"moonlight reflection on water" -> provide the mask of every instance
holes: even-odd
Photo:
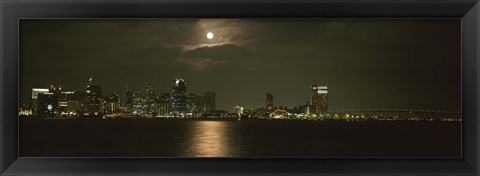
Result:
[[[228,131],[227,126],[225,122],[211,121],[198,121],[192,130],[191,147],[192,145],[192,155],[198,157],[211,157],[228,156],[232,154],[229,151],[229,142],[227,136]]]

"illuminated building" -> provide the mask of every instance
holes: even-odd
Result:
[[[103,105],[103,101],[101,101],[102,95],[101,87],[98,85],[93,84],[93,81],[92,76],[89,81],[89,85],[87,86],[86,93],[86,100],[85,109],[89,116],[90,115],[99,115],[103,110],[103,108],[101,106]]]
[[[56,114],[60,114],[62,109],[60,106],[61,105],[60,103],[61,99],[62,87],[59,85],[49,85],[49,93],[52,93],[51,98],[52,98],[54,102],[52,106],[53,106],[53,113]]]
[[[171,97],[169,93],[160,93],[157,100],[157,115],[162,116],[169,116],[170,114],[172,102],[171,101]]]
[[[18,115],[28,116],[32,116],[33,114],[33,105],[31,101],[27,104],[22,104],[19,108]]]
[[[155,92],[151,84],[152,83],[146,83],[145,98],[145,102],[144,100],[145,106],[145,112],[143,113],[150,115],[148,116],[153,116],[157,114],[157,107],[156,105],[158,96]]]
[[[69,115],[68,108],[68,103],[69,99],[73,99],[74,95],[74,92],[72,91],[69,91],[65,92],[61,92],[60,98],[58,104],[59,105],[58,109],[62,116],[67,116]]]
[[[236,105],[232,108],[234,109],[234,113],[240,115],[244,114],[243,113],[243,110],[244,108],[238,105]]]
[[[132,111],[131,113],[135,115],[141,115],[145,113],[146,113],[146,104],[147,98],[145,93],[140,91],[135,92],[133,95]]]
[[[268,115],[269,118],[272,119],[289,119],[291,114],[285,110],[278,109]]]
[[[42,94],[50,92],[48,88],[32,88],[32,93],[33,111],[33,115],[40,115],[43,109],[46,109],[46,107],[41,107],[42,104],[43,106],[43,102],[40,102],[38,98],[38,94]]]
[[[105,99],[104,97],[100,97],[99,100],[99,112],[97,113],[101,114],[105,114],[105,105],[106,107]]]
[[[35,115],[42,116],[52,116],[56,113],[55,112],[58,102],[54,95],[55,94],[50,92],[47,92],[43,93],[38,93],[37,96],[37,106],[34,112]]]
[[[206,91],[205,91],[203,96],[202,99],[202,110],[203,112],[214,111],[215,109],[215,101],[216,93],[212,91],[208,90]]]
[[[106,96],[104,99],[105,105],[105,113],[108,114],[114,114],[119,112],[119,98],[117,94],[115,92],[114,94]]]
[[[191,115],[195,115],[200,112],[201,104],[201,96],[191,93],[189,93],[186,98],[187,114]]]
[[[72,91],[68,91],[64,92],[61,92],[61,96],[60,101],[62,102],[66,102],[70,100],[73,100],[75,98],[74,93],[76,92]]]
[[[124,109],[124,113],[129,114],[130,114],[133,107],[133,95],[131,91],[130,91],[128,87],[127,87],[125,91],[125,95],[123,96],[125,96],[123,109]]]
[[[32,91],[32,114],[38,116],[52,116],[56,114],[60,114],[61,112],[60,104],[59,104],[61,100],[61,86],[55,85],[46,86],[49,88],[33,88]]]
[[[201,115],[203,115],[203,117],[210,118],[221,118],[229,113],[225,112],[227,111],[221,110],[210,110],[212,111],[205,112]]]
[[[86,97],[84,91],[67,91],[65,92],[61,92],[60,101],[59,99],[58,106],[59,104],[58,112],[59,110],[61,116],[79,116],[83,113],[84,109],[84,105]]]
[[[38,99],[38,93],[48,93],[49,91],[49,89],[45,88],[32,88],[32,99]]]
[[[267,112],[272,112],[273,110],[273,95],[269,93],[266,93],[266,106]]]
[[[67,102],[67,112],[71,113],[73,115],[80,116],[85,111],[84,106],[84,105],[86,101],[86,93],[85,91],[81,91],[78,90],[74,91],[73,97],[69,98]]]
[[[323,116],[327,115],[328,111],[328,90],[327,86],[322,86],[312,85],[311,94],[311,101],[313,106],[314,104],[315,108],[315,114],[320,117]]]
[[[297,118],[310,118],[308,119],[316,118],[317,116],[315,113],[316,106],[313,105],[309,102],[311,101],[307,101],[305,105],[300,106],[297,111],[298,113]]]
[[[185,116],[186,114],[186,83],[181,77],[177,77],[174,81],[172,87],[172,108],[171,115],[178,116]]]

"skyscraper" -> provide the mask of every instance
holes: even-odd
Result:
[[[269,93],[266,93],[266,108],[268,112],[273,112],[273,95]]]
[[[124,109],[124,113],[129,114],[130,114],[133,106],[133,95],[131,91],[130,91],[128,87],[127,87],[125,92]]]
[[[49,89],[45,88],[32,88],[32,92],[33,108],[33,114],[36,115],[44,115],[45,110],[46,112],[47,106],[44,102],[45,100],[40,98],[44,98],[46,96],[42,96],[46,93],[49,93]]]
[[[311,101],[313,106],[314,104],[315,108],[315,114],[320,117],[321,116],[325,116],[328,112],[328,87],[326,86],[322,86],[312,85],[311,94]]]
[[[202,99],[202,111],[205,112],[210,111],[214,111],[215,109],[215,99],[216,93],[212,91],[208,90],[206,91],[205,91],[203,96]]]
[[[87,112],[91,115],[98,115],[101,111],[101,103],[104,103],[100,100],[102,96],[101,86],[93,84],[93,78],[91,77],[89,81],[89,85],[87,86],[86,93],[86,106],[85,104],[86,112]]]
[[[72,115],[79,116],[81,116],[82,115],[84,111],[84,107],[83,105],[85,104],[86,96],[85,91],[76,90],[72,92],[74,93],[69,95],[67,98],[67,111],[68,113],[72,113]]]
[[[171,114],[175,116],[185,116],[186,112],[186,83],[181,77],[177,77],[174,81],[172,87],[172,109]]]
[[[157,110],[156,105],[158,97],[157,93],[155,92],[151,84],[152,83],[146,83],[145,98],[145,113],[152,115],[156,115],[157,114]]]
[[[141,91],[138,91],[133,94],[132,112],[132,114],[137,115],[141,115],[149,113],[147,111],[146,103],[147,99],[147,98],[145,93]]]
[[[187,102],[187,113],[191,115],[195,115],[195,114],[200,112],[201,104],[201,96],[197,95],[198,94],[189,93],[186,100]]]
[[[58,114],[60,113],[60,105],[61,97],[62,87],[59,85],[49,85],[49,92],[52,93],[51,98],[53,98],[54,104],[52,105],[53,107],[53,113]]]
[[[119,108],[119,98],[116,92],[114,92],[114,94],[106,96],[105,99],[105,113],[108,114],[114,114],[118,112]]]
[[[171,101],[171,97],[169,93],[160,93],[158,99],[157,98],[158,114],[156,115],[165,116],[166,116],[170,115],[172,102]]]

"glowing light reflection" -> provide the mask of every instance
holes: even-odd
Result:
[[[228,138],[226,134],[228,131],[227,126],[225,122],[217,121],[199,121],[195,126],[193,130],[195,132],[192,138],[192,144],[193,148],[194,156],[199,157],[221,157],[230,156]]]

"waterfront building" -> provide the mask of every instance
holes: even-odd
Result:
[[[36,108],[34,112],[34,115],[41,116],[51,116],[55,115],[56,108],[58,107],[58,101],[55,96],[54,93],[48,92],[44,92],[46,93],[38,93],[37,95]]]
[[[158,96],[155,92],[151,84],[152,83],[146,83],[145,98],[145,102],[144,100],[145,106],[145,111],[144,113],[150,116],[155,116],[157,113],[157,102]]]
[[[86,97],[86,93],[85,91],[75,90],[72,97],[69,97],[67,101],[67,112],[68,112],[75,116],[81,116],[85,111],[85,107]]]
[[[212,91],[208,90],[206,91],[205,91],[203,96],[202,99],[202,111],[205,112],[217,110],[215,108],[215,103],[216,93]]]
[[[49,91],[49,89],[47,88],[32,88],[32,98],[33,100],[38,99],[38,93],[48,93]]]
[[[209,110],[211,111],[207,111],[202,114],[203,117],[208,118],[221,118],[228,114],[227,111],[221,110]]]
[[[172,102],[171,101],[171,97],[169,93],[160,93],[157,100],[157,115],[160,116],[165,117],[170,115]]]
[[[266,108],[268,112],[272,112],[274,111],[273,104],[273,95],[269,93],[266,93]]]
[[[233,108],[235,114],[239,115],[239,116],[243,114],[244,108],[238,105],[235,105]]]
[[[45,109],[46,109],[46,107],[42,107],[40,106],[44,103],[39,102],[38,95],[39,94],[49,93],[49,89],[47,88],[32,88],[32,102],[33,110],[32,114],[35,115],[40,115],[42,110]]]
[[[32,114],[38,116],[52,116],[56,114],[60,114],[61,110],[59,102],[61,101],[61,86],[57,85],[50,85],[45,88],[33,88],[32,91]]]
[[[87,86],[86,93],[86,101],[85,108],[88,115],[99,115],[103,110],[103,108],[101,107],[103,104],[102,100],[101,102],[102,94],[101,88],[100,86],[93,83],[93,78],[91,77],[89,81],[89,85]]]
[[[270,119],[289,119],[291,114],[288,111],[280,109],[276,109],[276,110],[269,114],[268,117]]]
[[[32,101],[29,101],[29,102],[25,104],[26,103],[23,103],[19,106],[18,115],[23,116],[32,116],[33,114],[33,105]]]
[[[328,112],[328,87],[326,86],[322,86],[312,85],[311,92],[311,101],[313,106],[315,106],[315,107],[314,111],[317,116],[320,117],[326,116]]]
[[[105,108],[105,114],[115,114],[119,112],[119,97],[115,91],[112,95],[109,95],[105,96],[104,100]]]
[[[137,92],[133,94],[132,109],[132,114],[137,115],[142,115],[146,113],[146,104],[147,98],[145,93],[140,91],[137,91]]]
[[[59,111],[62,116],[68,116],[70,115],[68,109],[68,104],[69,100],[74,98],[74,92],[72,91],[62,91],[60,97],[58,104],[59,104]]]
[[[125,95],[124,93],[125,99],[124,97],[123,113],[127,114],[131,114],[131,111],[133,107],[133,95],[131,91],[130,91],[128,87],[127,87],[125,91]]]
[[[196,94],[190,93],[189,93],[186,98],[187,114],[188,115],[197,116],[199,112],[200,114],[201,104],[202,100],[201,102],[202,97]]]
[[[172,108],[171,115],[176,116],[185,116],[186,114],[186,83],[181,77],[177,77],[174,81],[172,87]]]
[[[106,104],[105,99],[104,97],[100,97],[99,100],[100,104],[99,102],[99,114],[105,114]]]
[[[317,118],[316,111],[316,106],[311,104],[310,101],[307,101],[305,105],[299,106],[299,107],[296,114],[297,114],[296,118],[305,119],[315,119]]]
[[[49,85],[48,88],[49,88],[49,92],[52,93],[51,97],[53,100],[51,101],[54,101],[53,108],[53,113],[56,114],[61,114],[62,110],[62,107],[60,107],[61,103],[60,105],[62,89],[61,85]]]

